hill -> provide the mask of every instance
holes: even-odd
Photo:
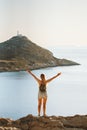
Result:
[[[30,69],[37,69],[45,67],[63,66],[74,65],[79,65],[78,63],[65,59],[59,59],[53,56],[52,52],[51,52],[48,50],[41,47],[34,43],[25,36],[15,36],[10,39],[4,42],[0,43],[0,71],[16,71],[25,70],[29,68]]]

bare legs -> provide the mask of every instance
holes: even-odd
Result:
[[[42,102],[42,98],[39,98],[38,101],[38,116],[40,116],[41,106]]]
[[[46,116],[46,104],[47,98],[45,98],[47,97],[43,98],[43,116]]]
[[[43,116],[46,116],[46,106],[47,98],[45,97],[43,98],[39,98],[38,101],[38,116],[40,116],[41,109],[42,103],[42,99],[43,101]]]

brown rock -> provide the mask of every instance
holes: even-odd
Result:
[[[12,120],[10,119],[0,118],[0,126],[7,126],[7,125],[12,123]]]
[[[87,129],[87,116],[81,116],[77,115],[73,117],[66,117],[67,122],[69,125],[68,126],[72,127],[76,128],[74,127],[78,128],[82,128]],[[64,125],[67,126],[66,122]]]
[[[0,118],[0,130],[87,130],[87,115],[81,116],[83,115],[79,115],[68,117],[59,117],[55,116],[45,117],[36,117],[32,115],[29,115],[27,116],[14,121],[9,119]]]

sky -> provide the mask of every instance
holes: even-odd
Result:
[[[17,35],[17,31],[19,31],[19,33],[26,36],[32,41],[42,46],[51,45],[87,45],[87,0],[0,0],[0,42],[7,41],[5,40],[9,39],[14,36]]]

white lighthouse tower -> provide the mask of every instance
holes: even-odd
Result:
[[[17,29],[17,35],[18,37],[22,37],[22,33],[21,35]]]

